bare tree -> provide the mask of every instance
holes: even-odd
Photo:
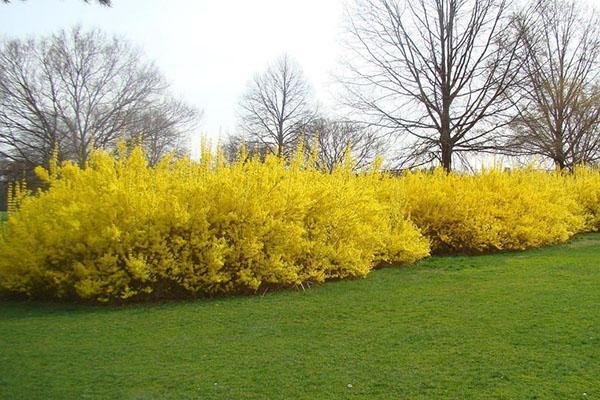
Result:
[[[348,12],[349,30],[349,41],[354,57],[346,62],[348,73],[340,79],[348,90],[350,105],[365,116],[365,120],[401,138],[401,144],[404,149],[403,160],[406,165],[426,164],[438,160],[447,171],[452,169],[453,156],[476,151],[492,151],[497,145],[493,132],[506,124],[505,115],[510,106],[503,94],[518,79],[516,56],[520,41],[510,33],[514,30],[512,17],[507,0],[361,0]]]
[[[287,156],[294,147],[298,136],[303,132],[305,127],[313,118],[314,112],[311,106],[309,85],[305,79],[300,66],[287,55],[282,55],[262,73],[254,76],[240,102],[240,123],[242,131],[248,134],[250,140],[255,140],[260,142],[272,152],[280,157]]]
[[[261,160],[264,160],[267,155],[272,154],[271,147],[265,145],[262,141],[248,138],[243,135],[237,135],[228,135],[223,143],[221,147],[226,159],[230,162],[239,161],[241,156],[244,155],[245,159],[244,161],[250,158],[257,157]]]
[[[377,156],[382,155],[384,142],[375,130],[371,128],[352,121],[344,120],[339,120],[323,117],[319,117],[306,127],[306,140],[309,152],[316,145],[318,167],[330,173],[338,165],[344,162],[346,154],[350,152],[355,168],[359,170],[369,166]]]
[[[146,156],[150,164],[155,164],[167,153],[175,153],[178,157],[187,154],[190,147],[190,139],[188,133],[196,127],[199,114],[197,110],[180,100],[168,97],[161,101],[150,105],[144,110],[136,114],[127,124],[133,128],[127,131],[127,139],[135,143],[141,142],[146,151]]]
[[[46,163],[57,148],[61,159],[73,159],[83,166],[94,148],[112,148],[118,140],[132,134],[139,135],[143,128],[142,137],[155,153],[153,157],[180,146],[182,134],[193,125],[200,113],[171,97],[164,78],[153,64],[145,61],[140,51],[132,47],[125,41],[116,37],[110,38],[99,31],[83,32],[80,28],[64,31],[39,40],[8,40],[0,46],[0,155],[15,161],[23,161],[32,166]]]
[[[242,135],[228,134],[225,138],[222,144],[220,144],[222,150],[226,159],[230,162],[234,162],[238,160],[241,152],[241,149],[244,144],[244,139]]]
[[[519,99],[515,104],[517,115],[507,147],[517,154],[538,155],[550,158],[559,169],[570,168],[579,163],[596,163],[600,157],[600,21],[597,12],[583,8],[573,1],[546,0],[535,3],[532,14],[535,18],[525,21],[521,20],[520,26],[525,45],[520,53],[520,61],[524,77],[514,91],[519,92],[519,96],[509,95],[510,99]]]

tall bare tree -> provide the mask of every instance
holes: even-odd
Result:
[[[32,166],[47,163],[56,147],[60,158],[76,160],[81,165],[85,164],[91,151],[96,148],[112,148],[120,138],[126,139],[133,134],[142,136],[142,142],[154,151],[153,158],[169,150],[176,150],[182,143],[181,138],[194,124],[199,115],[198,111],[173,98],[163,77],[154,65],[146,61],[141,53],[122,39],[108,37],[98,30],[86,32],[76,28],[36,40],[9,40],[2,43],[0,49],[0,155]]]
[[[520,41],[511,33],[514,29],[508,0],[359,0],[348,13],[349,43],[354,55],[346,63],[348,73],[340,79],[348,90],[350,105],[365,116],[365,120],[400,138],[404,152],[404,161],[414,165],[439,161],[446,170],[451,170],[454,156],[467,152],[494,150],[497,145],[492,133],[507,123],[504,117],[510,106],[503,95],[518,77],[516,55]]]
[[[317,162],[319,167],[324,170],[330,172],[338,165],[344,162],[346,155],[349,151],[357,171],[370,165],[378,155],[382,155],[384,148],[384,142],[376,130],[353,121],[319,117],[306,127],[306,141],[309,152],[313,146],[317,146]]]
[[[303,74],[301,67],[287,55],[282,55],[262,73],[254,76],[240,102],[240,124],[242,131],[248,135],[250,140],[255,140],[265,145],[270,151],[279,156],[286,156],[294,147],[298,137],[303,133],[305,127],[314,117],[314,112],[310,98],[310,87]]]
[[[532,18],[519,21],[524,43],[519,59],[524,77],[513,92],[518,92],[517,97],[510,93],[509,99],[519,99],[515,104],[517,115],[507,148],[518,154],[539,155],[550,158],[559,169],[570,168],[579,163],[594,163],[600,161],[600,19],[594,10],[585,8],[574,1],[546,0],[536,2],[533,6]]]

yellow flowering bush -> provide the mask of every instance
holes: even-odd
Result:
[[[441,170],[408,172],[398,177],[378,172],[378,164],[371,171],[355,174],[350,159],[329,174],[316,169],[313,155],[305,161],[302,150],[288,163],[275,157],[257,158],[239,157],[240,161],[228,164],[221,155],[204,151],[200,161],[166,158],[151,168],[139,147],[128,154],[122,149],[116,156],[96,151],[85,169],[69,162],[36,171],[48,188],[33,195],[22,183],[11,186],[9,219],[0,230],[0,289],[33,297],[102,301],[117,301],[190,297],[223,293],[253,293],[275,287],[297,287],[334,279],[364,278],[377,265],[415,262],[433,252],[479,252],[523,249],[564,241],[579,231],[600,230],[600,170],[580,168],[573,175],[527,169],[511,171],[492,169],[476,174],[448,174]]]
[[[567,191],[575,196],[577,202],[581,208],[585,222],[584,230],[589,231],[600,231],[600,170],[596,168],[595,169],[583,167],[577,167],[572,175],[566,176],[567,182]]]
[[[581,214],[581,207],[565,186],[565,178],[559,173],[551,173],[527,169],[503,172],[498,169],[490,169],[474,175],[452,173],[448,174],[440,169],[430,172],[412,172],[404,175],[396,182],[401,188],[403,202],[407,203],[411,219],[431,241],[432,250],[438,252],[476,252],[525,249],[564,241],[584,228],[584,220]]]
[[[36,172],[49,185],[47,190],[20,200],[19,210],[11,213],[0,244],[0,286],[6,290],[31,296],[104,301],[192,296],[219,293],[245,293],[275,287],[293,287],[327,280],[363,277],[379,262],[410,263],[428,255],[429,244],[403,212],[380,199],[380,183],[388,178],[377,173],[354,174],[350,166],[342,166],[330,174],[320,172],[299,157],[287,165],[280,159],[269,157],[263,163],[256,159],[226,166],[221,156],[213,158],[206,151],[201,161],[165,159],[155,167],[149,167],[140,148],[128,155],[115,157],[103,152],[96,152],[85,169],[69,163]]]

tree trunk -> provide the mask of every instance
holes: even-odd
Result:
[[[562,119],[559,119],[557,123],[557,127],[555,135],[554,154],[553,160],[555,164],[555,168],[560,171],[564,170],[566,166],[566,157],[564,148],[563,143],[563,133],[562,129],[563,123]]]
[[[277,145],[278,147],[277,152],[277,156],[280,158],[284,157],[284,148],[285,142],[284,144],[283,125],[283,121],[279,121],[277,129],[278,129],[277,134]]]
[[[278,140],[277,147],[277,157],[282,158],[284,155],[284,147],[283,140]]]
[[[441,89],[442,93],[442,113],[440,122],[441,126],[440,138],[441,148],[441,159],[444,170],[448,173],[452,171],[452,154],[453,146],[450,125],[450,111],[451,103],[449,79],[448,72],[444,63],[441,68],[441,75],[442,85]],[[445,41],[442,45],[442,48],[445,49]]]
[[[557,171],[563,171],[566,167],[566,163],[564,159],[564,158],[559,157],[555,157],[554,160],[555,167]]]
[[[444,95],[444,100],[442,116],[441,121],[440,144],[441,148],[441,159],[443,168],[447,172],[451,172],[452,168],[452,159],[453,145],[451,137],[450,126],[450,103],[448,95]]]
[[[441,158],[442,166],[446,172],[451,172],[452,168],[452,146],[449,137],[441,140]]]

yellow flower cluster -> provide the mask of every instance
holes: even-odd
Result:
[[[252,293],[275,287],[297,287],[333,279],[362,278],[381,263],[412,263],[434,252],[478,252],[535,247],[563,241],[579,231],[600,229],[600,171],[582,168],[570,175],[528,169],[504,172],[494,168],[476,175],[447,174],[441,170],[405,173],[399,177],[373,171],[354,174],[350,159],[330,174],[317,170],[313,157],[307,160],[300,156],[288,163],[271,156],[262,162],[242,155],[239,162],[227,164],[221,155],[204,151],[200,162],[168,158],[151,168],[139,147],[127,155],[123,148],[117,156],[98,151],[84,170],[70,163],[37,170],[38,176],[47,182],[48,189],[31,196],[25,187],[15,188],[7,226],[0,233],[0,289],[31,296],[102,301],[115,301],[185,297],[223,293]]]
[[[21,202],[27,197],[31,194],[27,187],[26,180],[21,180],[23,181],[11,182],[8,183],[8,192],[7,211],[9,214],[14,212],[18,210]]]
[[[585,223],[584,231],[600,231],[600,170],[582,167],[575,169],[574,174],[566,176],[567,180],[567,190],[570,194],[574,195],[576,200],[582,211]]]
[[[350,165],[342,166],[330,174],[320,172],[299,157],[288,165],[273,156],[261,163],[258,159],[226,165],[221,156],[213,158],[206,151],[201,161],[165,159],[155,167],[148,167],[142,152],[137,148],[128,156],[114,157],[102,152],[95,153],[86,169],[68,163],[47,171],[39,168],[38,175],[48,181],[49,189],[21,201],[19,212],[11,213],[6,231],[0,245],[0,286],[10,291],[34,296],[105,301],[152,298],[167,298],[219,293],[250,293],[272,287],[293,287],[327,280],[363,277],[379,262],[410,263],[429,255],[429,244],[403,212],[391,203],[380,201],[381,183],[389,178],[376,173],[354,174]]]
[[[412,220],[430,240],[433,252],[479,252],[503,250],[517,250],[565,241],[574,234],[584,229],[584,216],[575,196],[566,186],[572,178],[566,178],[561,174],[526,169],[503,172],[499,169],[490,169],[476,175],[466,174],[447,174],[443,171],[407,173],[396,182],[402,189]],[[600,192],[600,180],[585,179],[586,185],[596,186],[596,193]],[[596,210],[600,206],[596,197]]]

